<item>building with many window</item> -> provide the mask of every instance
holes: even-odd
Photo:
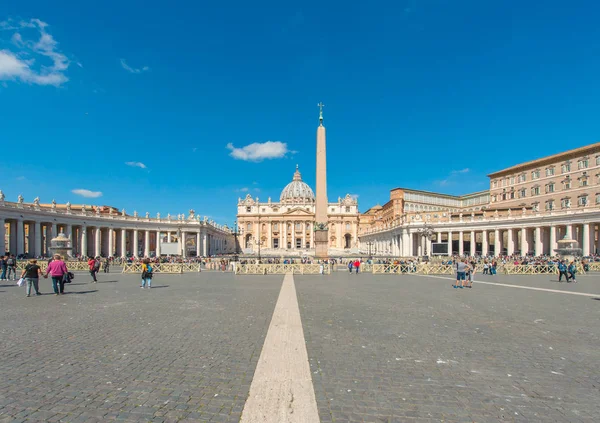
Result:
[[[373,207],[360,216],[359,238],[361,251],[393,256],[414,256],[432,253],[432,243],[447,244],[448,251],[457,254],[553,254],[558,240],[565,237],[577,240],[585,255],[600,251],[600,142],[590,145],[520,164],[489,174],[489,190],[461,196],[456,196],[399,188],[391,190],[390,199],[385,205]]]

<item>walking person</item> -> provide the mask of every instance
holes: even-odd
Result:
[[[323,262],[321,262],[319,268],[320,274],[323,275],[324,275],[324,266]]]
[[[467,267],[466,260],[461,260],[463,261],[457,261],[456,266],[456,272],[457,276],[456,278],[456,282],[453,286],[453,288],[463,288],[463,285],[465,281],[466,275],[466,271]]]
[[[31,296],[31,289],[33,285],[35,291],[35,295],[42,295],[39,290],[39,278],[44,276],[39,265],[37,265],[37,259],[31,259],[26,266],[21,275],[21,278],[24,278],[26,283],[26,296],[29,297]]]
[[[576,267],[574,262],[572,261],[569,265],[567,269],[568,274],[573,283],[576,283]],[[568,282],[568,277],[567,280]]]
[[[11,273],[13,277],[13,280],[17,280],[17,270],[16,268],[17,262],[16,258],[14,254],[7,258],[7,280],[10,280]]]
[[[473,288],[472,287],[476,266],[476,262],[472,261],[468,264],[467,268],[466,279],[467,284],[465,286],[469,288]]]
[[[1,270],[0,276],[0,280],[7,280],[6,274],[7,270],[7,257],[5,256],[0,256],[0,272]]]
[[[359,272],[359,270],[361,263],[358,259],[354,262],[353,266],[356,270],[356,274],[360,273]]]
[[[142,280],[141,288],[144,289],[147,284],[148,289],[151,289],[151,285],[153,274],[153,269],[148,258],[144,258],[142,262],[142,272],[141,276]]]
[[[47,266],[45,277],[47,278],[50,273],[52,278],[53,288],[55,295],[60,295],[64,294],[64,288],[65,280],[64,276],[68,274],[68,270],[62,258],[59,254],[55,254],[53,257],[54,260]]]
[[[352,274],[353,265],[353,261],[351,259],[348,264],[348,269],[350,274]]]
[[[95,258],[91,257],[88,261],[89,270],[93,280],[93,283],[97,283],[97,278],[96,276],[100,268],[100,257]]]
[[[109,273],[110,267],[110,265],[109,258],[106,258],[103,269],[104,273]]]
[[[567,267],[565,264],[564,260],[562,260],[558,263],[559,277],[558,281],[561,282],[562,282],[562,277],[564,276],[567,282],[569,282],[569,277],[567,273]]]

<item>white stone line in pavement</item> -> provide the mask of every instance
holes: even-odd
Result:
[[[241,423],[319,423],[319,418],[301,320],[294,282],[292,274],[285,274],[282,286],[250,388],[249,395],[242,413]]]
[[[500,286],[516,288],[533,290],[550,292],[555,293],[575,295],[591,297],[599,297],[600,299],[600,294],[595,294],[575,292],[565,291],[552,289],[533,287],[508,284],[492,282],[488,282],[476,280],[473,284],[483,284]],[[450,280],[455,281],[455,279],[441,276],[423,275],[415,275],[417,276],[433,278]]]

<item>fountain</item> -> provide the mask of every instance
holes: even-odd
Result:
[[[67,258],[71,257],[71,253],[72,247],[70,246],[71,240],[65,236],[62,232],[56,237],[51,240],[51,248],[52,254],[60,254],[63,259],[67,259]]]
[[[578,247],[578,241],[568,238],[567,238],[566,234],[562,240],[557,241],[558,248],[554,250],[559,256],[561,260],[565,260],[568,262],[574,261],[576,257],[582,256],[582,249]]]

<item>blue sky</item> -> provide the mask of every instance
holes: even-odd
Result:
[[[248,192],[262,200],[277,198],[299,164],[304,180],[314,188],[317,103],[323,100],[328,146],[328,193],[330,201],[348,193],[358,195],[361,211],[388,200],[390,189],[398,186],[456,194],[488,188],[486,174],[518,163],[598,141],[600,93],[600,26],[596,25],[600,10],[598,2],[514,2],[401,0],[392,2],[171,2],[158,5],[140,1],[57,2],[25,1],[3,3],[0,14],[0,119],[2,190],[14,202],[18,194],[33,200],[112,205],[141,213],[179,214],[191,208],[224,224],[234,222],[237,198]],[[79,189],[101,194],[98,198],[86,198],[72,192]]]

